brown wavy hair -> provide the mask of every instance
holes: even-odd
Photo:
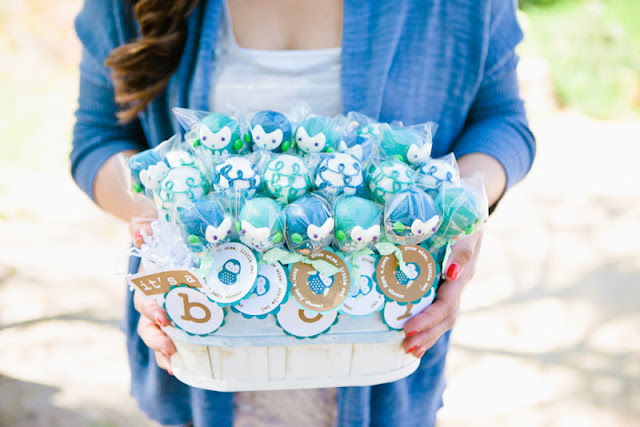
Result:
[[[188,17],[199,0],[129,0],[133,7],[134,13],[140,28],[140,37],[113,50],[105,61],[105,65],[111,69],[115,92],[115,99],[122,109],[116,114],[121,122],[131,121],[154,99],[164,91],[180,60],[187,37]]]

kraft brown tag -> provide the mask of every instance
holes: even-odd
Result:
[[[399,267],[398,260],[394,254],[390,254],[382,257],[378,263],[377,272],[378,286],[388,299],[401,303],[415,303],[427,294],[435,280],[436,263],[430,253],[421,246],[413,245],[404,245],[399,247],[402,252],[403,259],[407,266],[408,272],[406,275]]]
[[[166,271],[161,270],[153,272],[145,272],[130,276],[127,279],[129,285],[139,290],[147,297],[162,295],[168,292],[172,286],[184,285],[193,288],[202,288],[200,280],[195,274],[187,270],[170,270]]]
[[[327,251],[320,251],[309,256],[312,260],[319,259],[323,260],[340,269],[337,273],[332,276],[325,276],[314,269],[311,265],[300,262],[293,265],[289,275],[289,279],[292,285],[291,289],[291,293],[297,302],[303,307],[309,310],[322,313],[332,310],[341,305],[348,295],[351,281],[349,270],[347,265],[337,254]]]

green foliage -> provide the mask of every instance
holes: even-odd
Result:
[[[524,10],[530,21],[530,27],[527,36],[532,38],[537,49],[549,62],[555,91],[561,104],[599,118],[610,118],[640,111],[640,26],[636,23],[640,14],[640,2],[633,0],[592,0],[588,1],[570,0],[530,0],[521,2],[528,4]]]

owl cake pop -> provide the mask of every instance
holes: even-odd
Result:
[[[315,181],[316,188],[333,196],[344,195],[354,195],[362,189],[364,182],[363,169],[359,160],[353,155],[347,153],[337,152],[329,154],[321,161],[316,170]]]
[[[281,214],[284,208],[283,204],[267,197],[257,197],[252,199],[246,200],[240,210],[236,227],[240,240],[248,246],[260,252],[263,252],[284,243],[283,227]]]
[[[140,178],[140,173],[150,167],[155,165],[163,160],[161,155],[155,150],[149,149],[136,154],[129,158],[127,164],[129,168],[132,182],[131,181],[132,190],[137,193],[141,193],[144,191],[144,187]]]
[[[425,137],[415,130],[408,128],[396,128],[385,125],[383,126],[380,141],[380,151],[385,158],[396,158],[399,160],[416,166],[425,163],[428,159],[431,152],[431,141],[427,141]]]
[[[201,146],[216,154],[231,154],[236,153],[242,148],[243,144],[240,127],[237,121],[226,115],[218,113],[212,113],[202,119],[197,128],[197,140],[193,142],[194,146]]]
[[[312,116],[303,121],[296,131],[296,135],[295,142],[299,151],[303,154],[309,154],[323,152],[333,152],[341,139],[331,119],[324,117],[316,116]]]
[[[291,251],[300,253],[304,255],[308,255],[330,244],[333,236],[334,221],[329,203],[319,195],[313,193],[304,196],[287,206],[284,211],[285,215],[285,234],[288,247]]]
[[[387,160],[382,162],[376,167],[372,171],[368,181],[368,186],[373,199],[379,203],[383,203],[389,200],[392,195],[407,188],[414,183],[414,171],[406,164],[397,160]]]
[[[243,197],[252,198],[260,188],[261,178],[257,165],[248,157],[236,156],[232,156],[213,167],[213,190],[220,191],[232,190],[240,193]]]
[[[420,166],[418,170],[418,175],[417,182],[434,197],[437,193],[437,189],[441,184],[445,183],[456,186],[460,184],[460,178],[454,154],[452,153],[437,159],[428,159],[426,163]]]
[[[381,232],[381,225],[382,211],[381,206],[374,202],[357,196],[338,198],[335,205],[335,220],[336,224],[335,239],[336,246],[343,252],[347,253],[365,248],[378,242]]]
[[[471,234],[480,223],[486,219],[487,215],[486,199],[476,196],[473,191],[463,186],[445,186],[441,187],[439,192],[435,199],[436,207],[443,217],[443,221],[438,230],[431,240],[436,248],[465,235]]]
[[[433,200],[428,194],[416,187],[412,187],[395,194],[386,204],[384,214],[385,234],[388,240],[396,244],[419,244],[428,238],[436,232],[441,222],[441,218]]]
[[[251,120],[250,125],[250,132],[245,136],[245,140],[249,142],[253,141],[255,149],[265,150],[277,153],[287,151],[291,146],[292,130],[292,126],[286,116],[278,112],[272,111],[262,111],[255,114]]]
[[[204,175],[195,165],[186,165],[174,167],[170,167],[163,161],[149,167],[140,173],[140,179],[144,186],[152,191],[156,199],[159,208],[167,210],[173,210],[180,206],[184,206],[197,199],[205,195],[209,190],[209,184]]]
[[[307,193],[311,185],[311,179],[308,167],[301,158],[295,156],[283,154],[275,156],[268,161],[262,174],[264,188],[269,195],[277,199],[284,199],[291,201]]]
[[[231,236],[233,221],[230,214],[224,208],[223,203],[214,196],[211,196],[197,200],[188,206],[184,208],[179,209],[178,214],[179,223],[181,227],[181,233],[184,241],[192,251],[199,252],[206,248],[211,248],[229,240]]]

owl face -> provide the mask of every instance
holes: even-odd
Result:
[[[378,240],[381,230],[380,224],[376,224],[366,229],[364,229],[358,225],[353,228],[350,234],[352,239],[355,244],[361,244],[365,246],[372,242],[376,242]]]
[[[307,234],[310,239],[314,241],[321,241],[327,238],[332,234],[334,226],[334,218],[330,217],[319,227],[314,224],[310,224],[307,229]]]
[[[312,272],[309,277],[308,284],[314,294],[320,295],[325,294],[332,285],[333,285],[334,279],[333,277],[327,276],[318,272]]]
[[[228,146],[231,140],[232,134],[231,127],[225,126],[215,132],[205,125],[200,125],[200,140],[203,146],[207,147],[211,150],[221,150]]]
[[[399,266],[396,268],[395,273],[396,278],[399,284],[406,286],[415,280],[419,276],[420,272],[419,266],[415,263],[407,263],[407,272],[406,274],[401,270]]]
[[[411,232],[416,236],[430,236],[437,231],[437,227],[440,219],[438,215],[435,215],[429,219],[425,222],[419,219],[415,219],[411,225]]]
[[[266,277],[259,275],[257,278],[257,283],[254,292],[257,296],[262,296],[269,292],[270,287],[270,283],[268,279]]]
[[[360,285],[360,290],[361,294],[366,295],[372,290],[373,286],[372,287],[373,284],[371,278],[367,276],[361,276]]]
[[[237,261],[233,260],[229,260],[231,261],[228,261],[224,264],[223,269],[227,270],[227,271],[237,275],[240,271],[240,265]]]
[[[407,158],[408,162],[415,166],[415,165],[419,165],[423,164],[428,161],[431,151],[431,147],[428,143],[421,146],[413,144],[409,148],[407,154]]]
[[[326,145],[327,139],[325,134],[321,132],[314,135],[310,135],[304,127],[299,127],[296,133],[296,143],[301,151],[308,153],[318,153],[324,150]]]
[[[282,144],[284,135],[282,129],[277,129],[271,132],[267,133],[261,125],[257,125],[252,128],[252,134],[253,140],[258,147],[267,150],[271,151],[276,149]]]
[[[219,226],[208,225],[206,228],[205,235],[206,240],[210,243],[216,244],[221,242],[228,237],[230,237],[231,233],[232,222],[230,217],[227,215]]]

